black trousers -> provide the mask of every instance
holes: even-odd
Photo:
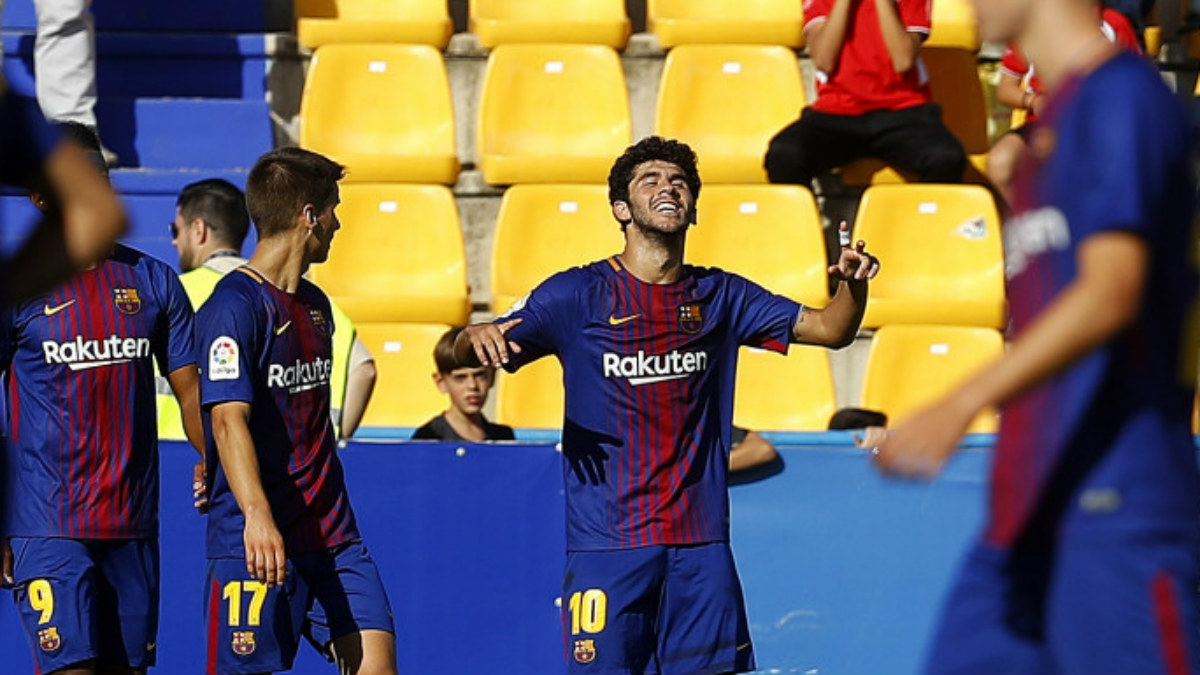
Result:
[[[963,146],[941,122],[941,106],[931,103],[897,111],[882,110],[854,116],[829,114],[806,107],[798,120],[781,131],[770,141],[764,164],[771,182],[809,186],[813,178],[857,159],[877,158],[896,168],[915,174],[921,182],[961,183],[967,160]]]

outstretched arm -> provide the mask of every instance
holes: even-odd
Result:
[[[1144,240],[1126,232],[1107,232],[1089,237],[1078,247],[1078,275],[1012,345],[1008,353],[937,404],[926,409],[895,429],[894,434],[878,447],[876,462],[883,471],[901,476],[930,479],[936,475],[952,453],[974,417],[988,407],[999,406],[1063,370],[1125,329],[1138,314],[1150,257]]]
[[[872,0],[875,2],[879,25],[894,71],[898,73],[905,73],[912,69],[916,62],[923,39],[922,35],[909,32],[901,17],[897,6],[894,0]]]
[[[468,326],[461,331],[456,339],[454,347],[455,358],[459,363],[469,367],[490,366],[501,367],[509,361],[509,353],[519,354],[522,350],[517,343],[507,339],[506,334],[513,328],[522,323],[523,319],[517,318],[500,323],[481,323]]]
[[[269,585],[281,584],[285,581],[286,557],[283,539],[275,523],[261,480],[260,467],[248,424],[250,405],[243,402],[225,402],[212,407],[212,429],[222,467],[232,492],[244,516],[244,540],[247,570],[254,578]]]
[[[868,281],[876,276],[879,270],[879,261],[865,251],[865,242],[860,241],[852,249],[850,242],[848,224],[843,221],[839,227],[840,239],[843,243],[838,263],[828,269],[830,276],[839,280],[838,289],[828,305],[822,309],[803,307],[793,327],[792,342],[824,346],[837,349],[847,346],[853,342],[865,311],[868,293]]]
[[[817,69],[825,73],[832,73],[837,69],[849,22],[851,7],[863,0],[835,0],[828,16],[823,20],[811,23],[806,30],[806,41],[811,58]]]

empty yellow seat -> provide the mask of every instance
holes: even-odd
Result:
[[[862,198],[854,229],[854,240],[866,240],[868,249],[881,260],[881,271],[872,283],[863,326],[872,327],[888,324],[940,324],[1003,327],[1006,321],[1005,280],[999,217],[991,194],[983,187],[956,185],[883,185],[870,187]]]
[[[374,358],[377,371],[377,378],[370,402],[364,414],[362,425],[370,427],[417,427],[444,411],[448,404],[447,397],[439,392],[431,377],[436,368],[433,356],[434,347],[438,340],[450,327],[444,324],[360,323],[357,327],[357,334]]]
[[[504,313],[518,299],[526,294],[548,277],[568,268],[593,262],[618,253],[623,249],[624,241],[619,225],[612,215],[607,196],[607,187],[598,185],[517,185],[505,191],[495,226],[491,264],[491,308],[497,313]]]
[[[477,150],[484,179],[490,184],[587,182],[604,182],[614,160],[631,143],[631,123],[628,97],[621,62],[612,48],[592,45],[512,45],[501,45],[491,52],[487,63],[480,103]]]
[[[449,84],[441,55],[431,47],[416,45],[331,45],[318,49],[310,63],[301,105],[300,145],[326,155],[348,167],[347,182],[390,182],[455,183],[460,166],[456,155],[454,118]]]
[[[728,0],[647,0],[647,29],[656,34],[662,47],[667,48],[689,43],[767,44],[800,47],[804,45],[802,3],[798,0],[741,0],[735,3]]]
[[[734,421],[738,426],[755,430],[790,431],[820,431],[826,429],[829,420],[836,410],[834,385],[827,353],[824,348],[792,345],[786,357],[764,350],[745,348],[740,350],[735,394]]]
[[[656,133],[665,137],[683,140],[697,151],[702,178],[707,183],[767,183],[763,161],[770,139],[782,128],[796,119],[806,100],[795,53],[788,48],[773,46],[685,45],[672,50],[666,59],[659,90],[656,117]]]
[[[301,45],[310,49],[330,43],[403,43],[424,44],[443,49],[448,45],[453,29],[446,0],[295,0],[294,9],[297,20],[297,37]]]
[[[341,204],[336,211],[343,226],[333,239],[329,261],[311,268],[312,277],[345,311],[356,322],[436,322],[465,325],[470,309],[466,279],[465,253],[454,197],[447,187],[391,184],[348,184],[341,187]]]
[[[696,265],[717,267],[743,275],[770,290],[811,306],[822,307],[829,302],[826,249],[820,216],[812,193],[804,187],[779,185],[775,186],[705,186],[698,202],[698,224],[689,230],[685,260]]]
[[[970,182],[983,182],[987,154],[990,148],[987,127],[989,115],[975,53],[966,49],[951,47],[924,47],[919,54],[928,73],[933,102],[942,107],[942,121],[962,144],[969,160],[964,178]],[[877,160],[870,159],[853,162],[842,170],[845,183],[857,185],[906,182],[913,179]]]
[[[932,0],[932,30],[925,43],[925,47],[956,47],[976,52],[982,47],[978,26],[978,20],[974,8],[969,0]]]
[[[562,429],[564,415],[564,390],[562,369],[557,357],[547,356],[523,367],[515,373],[501,373],[498,378],[496,419],[500,423],[519,428],[548,429]]]
[[[626,13],[624,0],[507,0],[470,0],[470,30],[477,35],[483,47],[488,48],[507,43],[544,43],[548,41],[605,45],[617,49],[624,49],[630,35],[631,23]]]
[[[891,425],[902,423],[907,417],[936,402],[984,366],[1003,355],[1004,343],[1001,334],[994,329],[947,326],[895,326],[882,327],[873,338],[868,358],[862,396],[862,407],[885,411]],[[976,418],[969,429],[969,433],[995,433],[999,424],[994,411],[986,411]]]

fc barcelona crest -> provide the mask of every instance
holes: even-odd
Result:
[[[596,652],[594,643],[594,639],[579,639],[574,642],[573,658],[580,664],[587,664],[593,662],[596,657]]]
[[[47,653],[52,653],[60,649],[62,642],[61,638],[56,627],[51,626],[43,629],[38,630],[38,643],[41,650]]]
[[[687,333],[698,333],[701,329],[703,325],[703,317],[700,303],[695,303],[681,305],[678,309],[678,319],[681,330]]]
[[[114,301],[117,308],[121,313],[132,315],[138,313],[142,307],[142,303],[140,297],[136,288],[114,288]]]
[[[315,309],[309,309],[310,315],[314,328],[323,336],[328,336],[332,334],[332,327],[330,323],[320,311]]]
[[[255,651],[256,645],[254,631],[232,631],[232,649],[234,653],[240,656],[248,656]]]

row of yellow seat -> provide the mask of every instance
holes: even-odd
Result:
[[[631,24],[623,0],[470,0],[469,27],[485,48],[511,43],[545,42],[548,35],[561,42],[600,44],[622,50],[630,38]],[[736,3],[725,0],[647,0],[647,28],[657,35],[660,45],[667,48],[683,44],[708,43],[750,43],[802,47],[804,43],[802,4],[799,0],[744,0]],[[302,45],[312,48],[331,43],[411,42],[445,49],[453,31],[447,0],[296,0],[297,32]],[[974,12],[968,0],[933,0],[933,26],[930,43],[979,50],[979,38]]]
[[[995,329],[954,326],[896,326],[881,328],[872,340],[861,397],[862,406],[886,412],[892,420],[902,420],[1004,352],[1003,338]],[[748,348],[742,350],[737,374],[734,422],[752,429],[783,431],[817,431],[825,429],[836,408],[835,390],[827,350],[813,347],[793,347],[786,357]],[[446,400],[431,383],[433,345],[448,326],[441,324],[364,324],[359,327],[360,336],[375,355],[379,374],[376,390],[363,422],[368,427],[415,427],[446,408]],[[563,413],[562,369],[554,358],[547,358],[530,365],[513,375],[501,374],[498,384],[496,417],[499,422],[522,428],[548,429],[561,428]],[[971,428],[971,432],[995,432],[996,414],[989,412],[977,418]]]
[[[927,323],[1003,327],[1005,311],[1003,258],[998,214],[990,193],[975,185],[884,185],[868,188],[861,202],[853,235],[867,241],[884,266],[873,284],[864,326]],[[325,264],[314,268],[313,277],[356,322],[435,322],[462,325],[470,312],[462,234],[454,197],[445,186],[349,183],[343,187],[339,215],[344,225]],[[687,257],[694,264],[719,267],[745,275],[774,290],[816,307],[828,302],[825,237],[812,192],[799,186],[705,185],[699,201],[698,224],[689,235]],[[622,248],[621,233],[611,214],[605,185],[516,185],[505,192],[495,227],[490,269],[492,309],[499,314],[553,272],[609,256]]]
[[[476,149],[485,182],[496,184],[604,181],[612,161],[633,139],[629,97],[619,56],[607,46],[561,45],[506,45],[493,50],[487,62],[479,105]],[[348,165],[348,181],[455,183],[460,169],[450,88],[443,57],[431,47],[416,45],[330,45],[318,49],[310,63],[300,113],[300,144]],[[692,45],[672,49],[666,60],[658,91],[655,133],[691,143],[699,153],[702,177],[709,183],[766,183],[763,159],[770,137],[797,117],[806,99],[795,53],[780,46]],[[934,47],[921,52],[936,101],[942,106],[945,121],[980,167],[988,149],[987,108],[974,54],[961,48]],[[864,162],[848,167],[844,175],[851,183],[899,182],[903,179],[878,163]]]

